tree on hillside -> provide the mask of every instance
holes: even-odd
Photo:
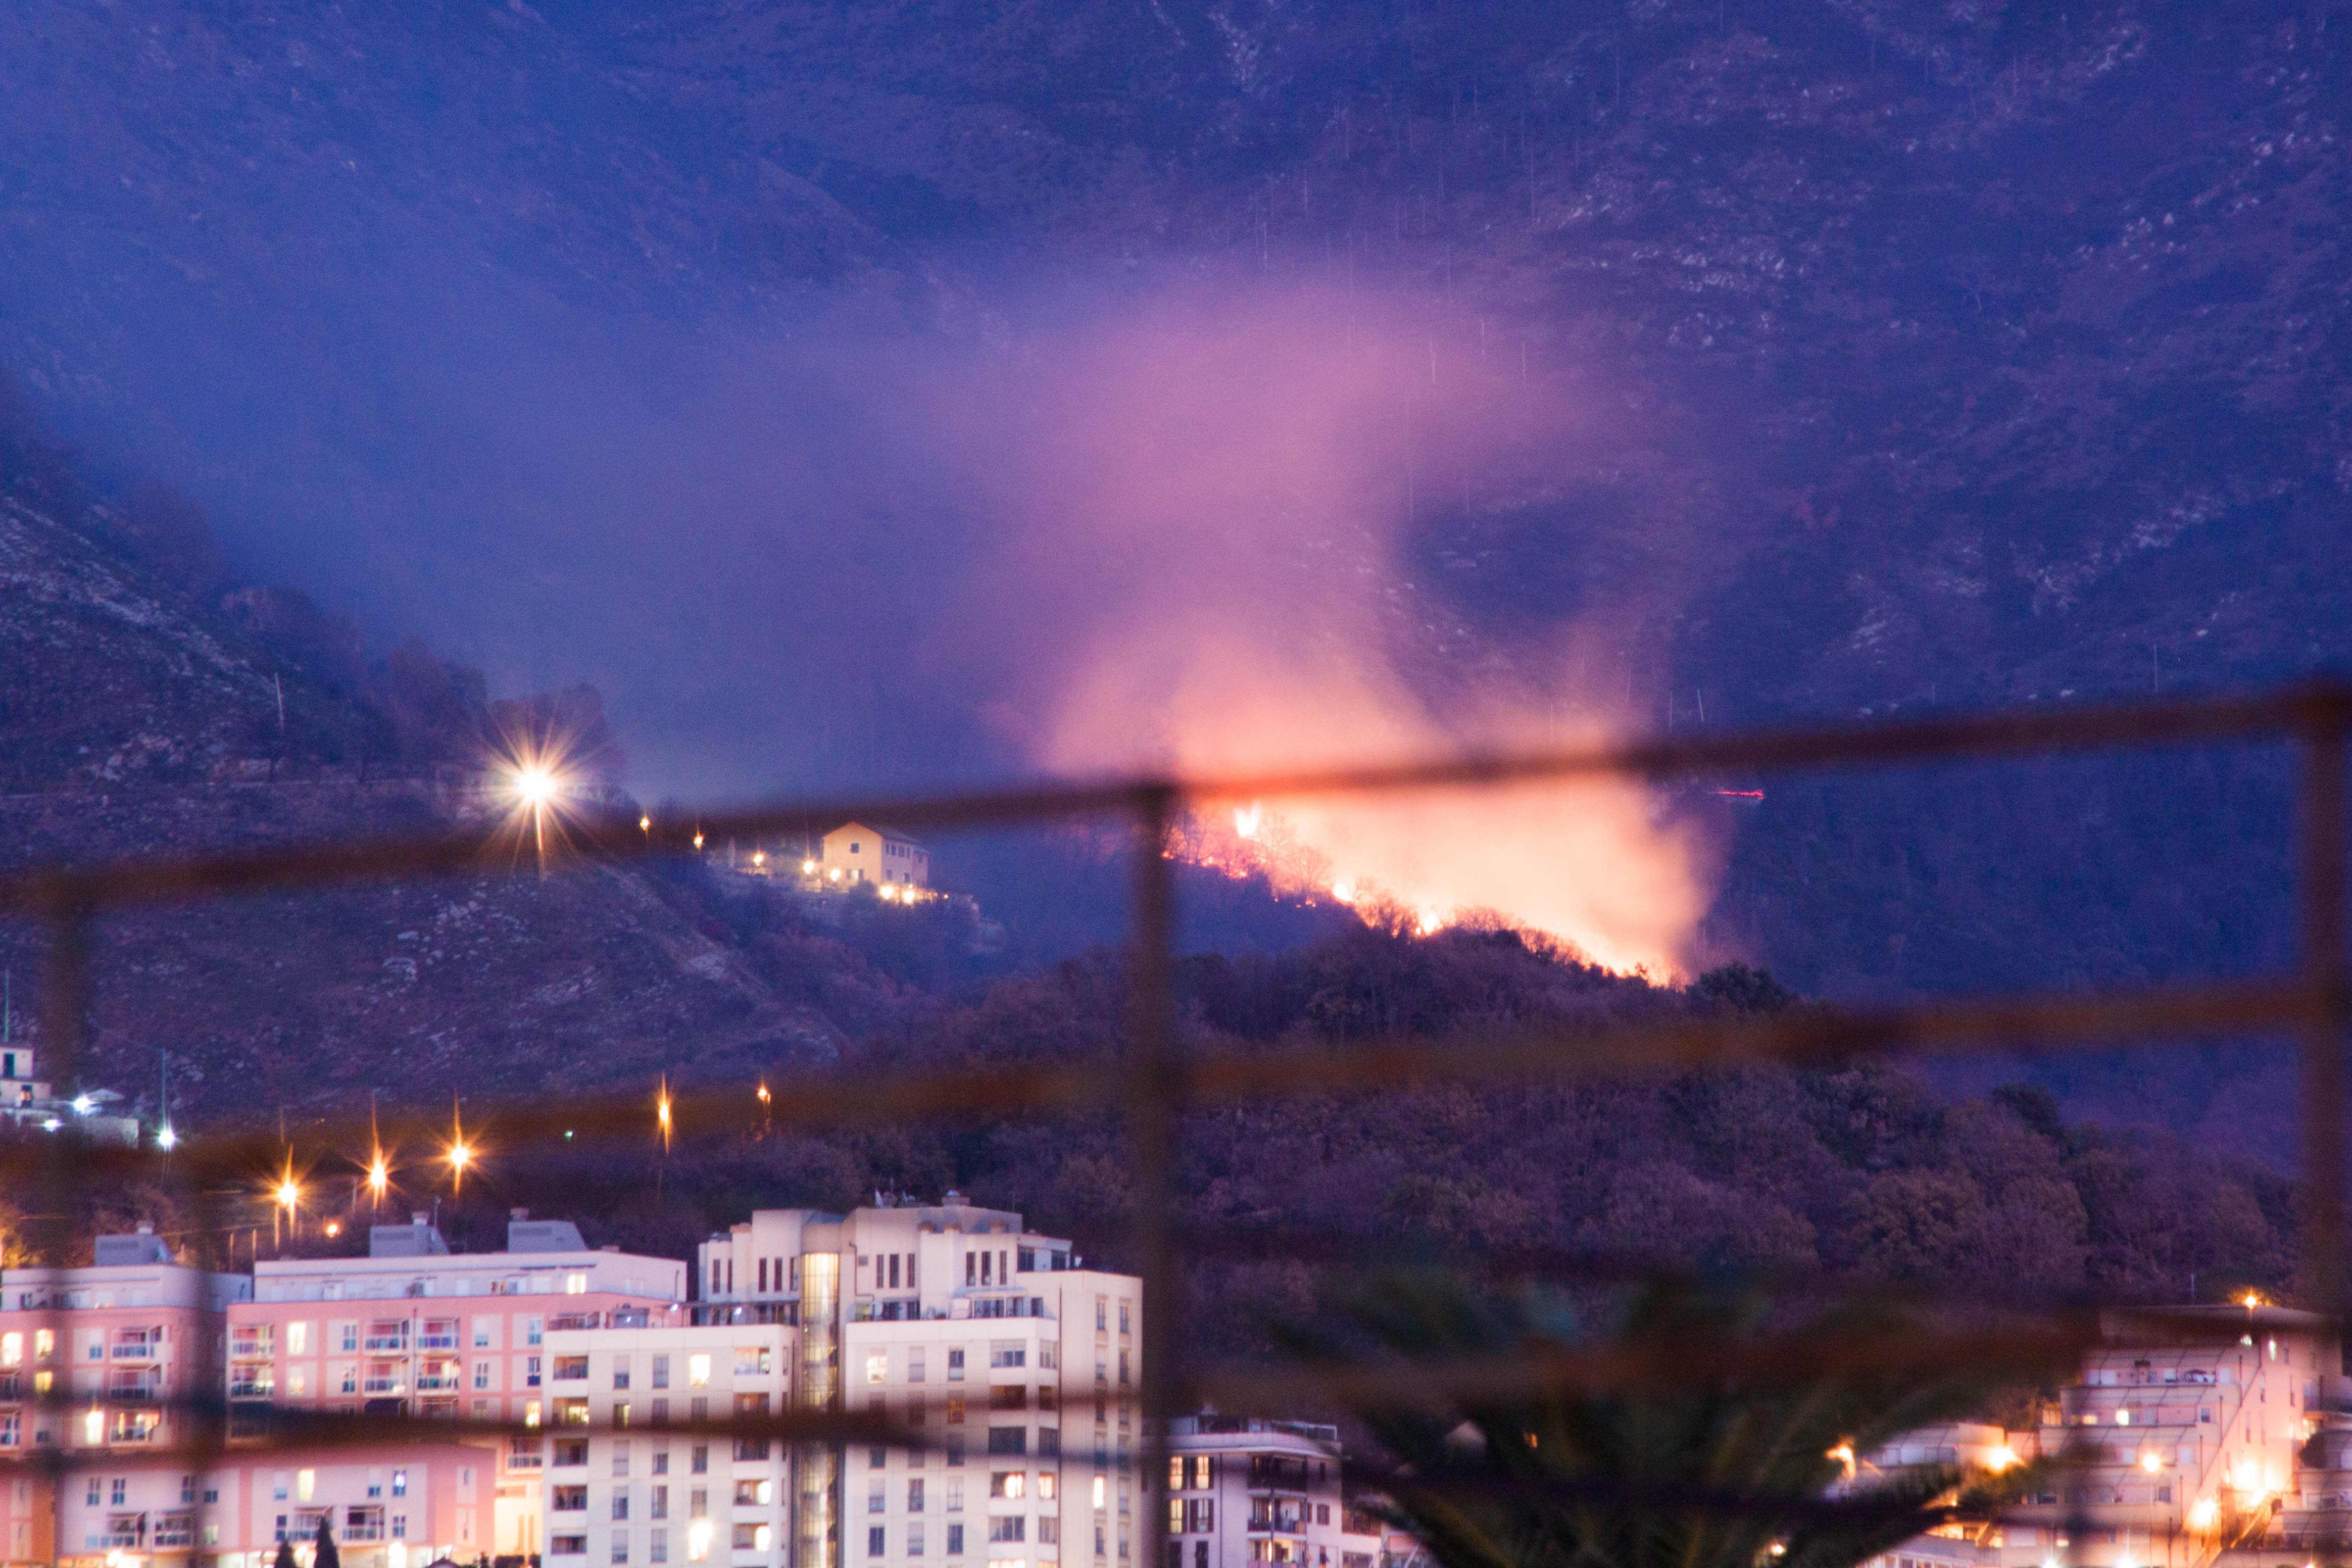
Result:
[[[341,1568],[339,1552],[331,1532],[327,1516],[322,1515],[317,1528],[312,1568]]]
[[[1847,1568],[1960,1513],[1992,1510],[2041,1475],[2037,1466],[2018,1466],[1999,1476],[1942,1464],[1871,1471],[1866,1457],[1905,1433],[1981,1414],[2019,1381],[2060,1371],[2029,1364],[1943,1370],[1811,1368],[1804,1373],[1697,1375],[1595,1393],[1543,1382],[1538,1368],[1584,1355],[1665,1373],[1706,1352],[1764,1345],[1792,1330],[1825,1345],[1884,1342],[1922,1326],[1891,1312],[1840,1310],[1801,1324],[1769,1317],[1758,1299],[1677,1285],[1645,1288],[1599,1333],[1580,1333],[1563,1311],[1538,1299],[1488,1304],[1449,1282],[1392,1283],[1358,1300],[1345,1316],[1381,1360],[1429,1369],[1518,1357],[1529,1368],[1523,1391],[1359,1408],[1389,1463],[1374,1479],[1392,1521],[1416,1532],[1444,1568]],[[1362,1362],[1362,1349],[1324,1331],[1297,1331],[1287,1338],[1311,1358]]]

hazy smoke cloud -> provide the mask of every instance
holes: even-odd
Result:
[[[1168,304],[1043,345],[1010,395],[964,429],[992,443],[983,459],[1012,521],[1007,542],[977,593],[1006,642],[1024,651],[1035,760],[1060,772],[1165,765],[1194,773],[1221,773],[1596,737],[1605,730],[1569,689],[1446,679],[1433,653],[1444,634],[1422,619],[1432,601],[1405,580],[1400,547],[1436,498],[1532,494],[1589,415],[1525,378],[1517,363],[1482,364],[1454,324],[1358,297],[1288,293],[1246,302]],[[1384,800],[1329,799],[1276,803],[1299,841],[1328,859],[1331,879],[1359,899],[1377,889],[1433,922],[1489,909],[1567,939],[1606,964],[1673,972],[1707,900],[1705,854],[1687,826],[1663,822],[1635,784],[1609,783]]]

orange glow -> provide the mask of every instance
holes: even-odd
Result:
[[[1083,585],[1085,609],[1038,668],[1047,682],[1010,717],[1045,766],[1076,775],[1144,770],[1196,777],[1596,746],[1650,728],[1625,678],[1625,631],[1595,626],[1472,686],[1429,684],[1433,662],[1486,660],[1409,566],[1411,542],[1436,511],[1529,504],[1557,456],[1612,415],[1561,381],[1529,381],[1516,354],[1481,361],[1477,323],[1398,300],[1287,291],[1131,315],[1049,357],[1008,504],[1032,521],[1002,561],[1003,593],[1025,604],[1044,583]],[[1679,821],[1638,779],[1581,774],[1573,780],[1415,792],[1214,801],[1179,853],[1232,876],[1263,873],[1286,894],[1341,900],[1401,931],[1433,931],[1484,919],[1549,934],[1609,968],[1676,977],[1710,899],[1715,856],[1703,824]]]
[[[325,1235],[331,1238],[339,1237],[341,1231],[341,1225],[340,1221],[329,1221],[325,1226]]]
[[[667,1088],[666,1074],[661,1081],[657,1098],[657,1118],[664,1151],[667,1151],[670,1146],[673,1129],[672,1102]]]
[[[463,1131],[461,1115],[453,1099],[453,1130],[451,1141],[443,1154],[451,1170],[453,1192],[461,1192],[464,1175],[475,1162],[478,1153],[478,1148],[467,1142]]]

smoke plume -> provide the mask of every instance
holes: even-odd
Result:
[[[1532,380],[1517,356],[1481,358],[1462,325],[1359,297],[1287,294],[1247,304],[1172,304],[1080,333],[1037,354],[1004,395],[1018,433],[984,459],[1021,521],[980,592],[1023,655],[1034,758],[1060,772],[1162,767],[1205,775],[1599,740],[1616,721],[1551,675],[1483,658],[1403,566],[1406,542],[1436,513],[1533,497],[1597,419],[1586,399]],[[1282,800],[1236,816],[1244,862],[1278,838],[1294,880],[1300,866],[1345,901],[1399,905],[1426,929],[1483,910],[1555,935],[1610,967],[1679,973],[1685,940],[1708,903],[1705,847],[1632,782],[1612,781],[1391,797]]]

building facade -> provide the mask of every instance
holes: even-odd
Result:
[[[2036,1457],[2061,1461],[2055,1479],[1991,1525],[1950,1525],[1874,1561],[1867,1568],[2042,1568],[2054,1561],[2098,1568],[2272,1568],[2274,1554],[2336,1553],[2352,1539],[2352,1406],[2337,1335],[2318,1315],[2256,1305],[2146,1310],[2110,1322],[2105,1342],[2086,1356],[2079,1381],[2042,1407],[2039,1427],[2023,1433],[1966,1426],[1915,1435],[1880,1457],[1878,1464],[1958,1463],[1990,1470]]]
[[[1067,1241],[1029,1233],[1019,1213],[977,1207],[951,1192],[940,1205],[888,1205],[837,1215],[809,1210],[764,1210],[700,1247],[697,1268],[705,1322],[771,1325],[786,1331],[795,1369],[790,1391],[797,1410],[873,1413],[932,1441],[921,1447],[802,1447],[793,1458],[790,1555],[767,1560],[809,1568],[1132,1568],[1140,1540],[1135,1455],[1139,1441],[1140,1288],[1135,1278],[1086,1269]]]
[[[210,1568],[269,1568],[281,1541],[292,1542],[305,1565],[322,1521],[349,1568],[418,1568],[442,1556],[470,1563],[485,1552],[496,1450],[461,1444],[421,1442],[332,1448],[310,1455],[229,1458],[199,1472],[180,1462],[142,1458],[82,1468],[66,1480],[58,1498],[57,1527],[59,1568],[122,1568],[125,1563],[183,1565],[199,1562]]]
[[[217,1347],[221,1314],[251,1293],[249,1278],[196,1270],[176,1260],[163,1241],[144,1227],[134,1235],[97,1237],[92,1267],[66,1268],[20,1268],[0,1271],[0,1460],[64,1452],[89,1459],[128,1458],[169,1447],[187,1436],[173,1401],[199,1390]],[[9,1563],[47,1560],[54,1547],[59,1499],[54,1482],[39,1471],[21,1470],[0,1480],[0,1552]],[[67,1396],[64,1409],[39,1402],[58,1394]]]
[[[457,1418],[541,1426],[552,1409],[547,1337],[553,1332],[616,1326],[650,1327],[686,1321],[687,1271],[679,1261],[587,1247],[570,1222],[534,1221],[517,1210],[509,1226],[506,1251],[455,1256],[422,1214],[406,1226],[373,1226],[367,1258],[266,1260],[257,1265],[250,1300],[229,1308],[226,1363],[234,1436],[238,1409],[277,1405],[353,1414]],[[498,1449],[486,1546],[494,1554],[522,1554],[540,1527],[544,1444],[519,1436]]]
[[[814,874],[833,886],[866,882],[886,887],[929,887],[929,857],[927,849],[910,837],[898,831],[850,822],[824,834]]]
[[[1167,1568],[1239,1568],[1251,1563],[1304,1564],[1308,1568],[1381,1568],[1385,1530],[1379,1520],[1350,1508],[1342,1495],[1339,1428],[1332,1426],[1203,1414],[1170,1422]]]

